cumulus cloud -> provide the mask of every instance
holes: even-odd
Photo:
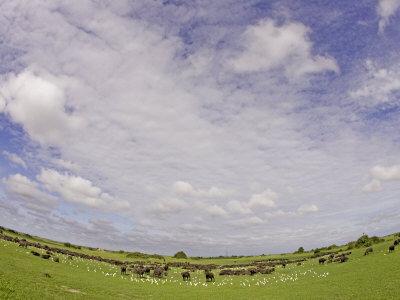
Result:
[[[39,184],[35,182],[20,174],[15,174],[10,176],[7,178],[3,178],[2,181],[4,185],[10,200],[14,200],[20,202],[27,209],[43,213],[47,213],[56,208],[59,202],[58,198],[45,192],[41,190]]]
[[[253,216],[253,217],[244,218],[235,220],[228,221],[227,224],[233,227],[238,228],[245,228],[254,226],[261,225],[265,224],[265,221],[258,217],[257,216]]]
[[[388,167],[380,166],[378,165],[373,167],[370,171],[373,177],[380,180],[395,180],[400,179],[400,165],[395,165]]]
[[[27,167],[25,161],[20,157],[14,153],[11,153],[5,150],[1,153],[5,156],[11,161],[16,164],[21,165],[25,170]]]
[[[385,28],[389,25],[391,16],[392,16],[397,12],[400,7],[400,2],[397,0],[379,0],[379,2],[377,7],[377,11],[379,18],[380,16],[379,25],[379,33],[383,33]]]
[[[156,202],[155,202],[151,205],[150,212],[151,214],[160,215],[176,214],[181,212],[185,210],[188,206],[188,205],[183,199],[175,198],[168,198],[166,199],[162,199]]]
[[[239,201],[237,200],[231,200],[226,204],[226,208],[232,213],[239,214],[248,214],[252,213],[252,210],[250,208],[248,203]]]
[[[339,69],[334,59],[326,56],[312,55],[312,43],[308,37],[311,29],[300,23],[289,23],[278,26],[274,20],[268,19],[260,22],[247,28],[242,37],[245,50],[237,57],[231,61],[235,70],[241,72],[248,72],[267,71],[281,67],[289,78],[297,78],[310,73],[316,73],[326,71],[332,71],[339,72]]]
[[[400,165],[395,165],[387,167],[378,165],[376,166],[375,166],[370,169],[370,173],[372,177],[372,180],[362,188],[363,191],[368,192],[374,192],[381,191],[382,189],[381,181],[395,180],[399,180],[400,178]]]
[[[183,224],[179,226],[183,231],[190,232],[206,232],[211,230],[211,228],[207,226],[203,225],[195,224]]]
[[[313,213],[318,211],[318,207],[314,204],[302,204],[297,210],[298,213],[300,214]]]
[[[258,207],[256,206],[267,207],[272,208],[276,206],[274,200],[278,197],[277,193],[276,193],[269,189],[268,189],[263,192],[258,194],[253,194],[250,199],[249,204],[248,202],[249,207]]]
[[[349,92],[350,96],[354,99],[360,100],[360,104],[364,106],[371,106],[388,102],[396,98],[396,94],[400,89],[400,73],[399,64],[395,64],[388,68],[380,68],[374,64],[371,60],[367,60],[366,63],[367,72],[365,77],[360,85],[362,85],[356,89]]]
[[[179,195],[190,196],[205,197],[214,198],[223,198],[231,196],[235,194],[235,191],[230,189],[223,189],[213,186],[209,189],[208,190],[196,189],[189,183],[184,181],[176,181],[172,186],[172,191],[177,194]]]
[[[364,186],[362,190],[366,192],[374,192],[381,191],[382,189],[381,182],[379,180],[375,179],[373,179],[373,180]]]
[[[0,81],[0,96],[6,104],[4,112],[10,115],[11,119],[15,122],[21,124],[32,139],[39,142],[43,145],[59,145],[64,143],[67,131],[76,129],[80,127],[80,121],[75,117],[66,113],[65,108],[66,102],[63,87],[52,81],[36,74],[30,70],[26,70],[17,75],[12,75],[7,78]]]
[[[76,164],[70,161],[68,161],[58,158],[53,158],[52,161],[56,166],[73,171],[75,171],[79,170],[79,166]]]
[[[40,174],[36,178],[42,183],[47,190],[59,193],[64,200],[70,202],[80,204],[92,208],[100,210],[119,210],[126,209],[130,206],[128,202],[109,195],[108,193],[102,192],[100,188],[93,185],[92,182],[79,176],[76,176],[65,173],[59,173],[58,171],[50,169],[42,169]]]
[[[279,217],[290,217],[297,216],[298,214],[297,212],[289,211],[285,211],[278,209],[280,210],[278,210],[271,212],[266,212],[265,215],[266,216],[270,218]]]
[[[220,206],[215,204],[210,204],[198,201],[196,202],[196,206],[206,213],[211,217],[215,218],[220,217],[224,217],[228,215],[226,211]]]

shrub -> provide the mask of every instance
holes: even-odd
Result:
[[[71,243],[67,242],[65,243],[64,244],[65,247],[69,247],[70,248],[71,247]]]
[[[304,253],[304,249],[301,245],[301,248],[300,246],[296,252],[293,253]]]
[[[349,242],[347,245],[347,246],[346,250],[350,250],[354,248],[356,242]]]
[[[368,235],[365,234],[363,235],[359,238],[358,239],[355,244],[356,249],[357,248],[364,247],[368,247],[372,245],[372,243],[370,239],[369,240]]]
[[[182,251],[178,251],[180,252],[175,253],[174,257],[173,255],[174,258],[185,259],[187,258],[187,255]]]

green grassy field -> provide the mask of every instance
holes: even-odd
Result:
[[[317,258],[308,260],[301,265],[289,264],[284,268],[280,266],[275,267],[276,271],[272,274],[248,276],[218,276],[219,270],[213,270],[216,282],[206,282],[203,271],[191,272],[191,281],[183,282],[180,274],[183,270],[179,268],[170,268],[166,277],[160,279],[151,277],[139,278],[133,274],[120,276],[120,267],[97,261],[76,258],[68,260],[66,255],[54,254],[60,258],[60,264],[34,256],[29,251],[34,250],[41,253],[46,251],[31,247],[27,249],[19,247],[17,243],[0,240],[0,299],[400,299],[400,246],[393,252],[388,254],[388,248],[398,236],[384,236],[385,242],[373,245],[374,252],[364,257],[365,248],[353,249],[348,261],[344,263],[335,263],[320,265]],[[292,254],[236,258],[194,259],[181,260],[165,257],[165,262],[185,261],[195,264],[240,264],[276,258],[283,259],[295,259],[312,256],[311,251],[300,254]],[[119,260],[138,260],[125,258],[127,253],[107,251],[98,252],[83,247],[79,250],[75,249],[69,250]],[[6,235],[15,236],[59,248],[65,248],[63,244],[34,237],[30,238],[6,231]],[[153,258],[153,262],[164,262]]]

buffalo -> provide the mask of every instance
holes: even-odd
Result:
[[[188,271],[184,272],[181,273],[183,281],[191,280],[190,279],[190,272],[186,272]]]
[[[126,265],[121,265],[121,275],[126,275],[127,268]]]
[[[389,252],[393,252],[395,248],[394,244],[393,246],[392,244],[389,248]]]
[[[326,260],[326,258],[320,258],[319,260],[319,264],[324,264]]]
[[[213,273],[207,270],[205,270],[206,281],[208,282],[209,281],[215,281],[215,278]]]
[[[370,253],[371,252],[373,252],[373,248],[367,248],[365,251],[364,255],[366,255]]]

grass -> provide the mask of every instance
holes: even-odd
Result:
[[[353,249],[348,262],[319,265],[318,259],[311,259],[300,265],[290,264],[283,268],[277,265],[275,273],[265,275],[257,274],[253,276],[218,276],[219,270],[214,270],[215,282],[205,282],[205,277],[202,271],[191,272],[191,281],[183,282],[180,274],[183,270],[179,268],[170,268],[168,276],[161,279],[150,277],[141,279],[133,275],[120,276],[120,267],[97,261],[75,258],[71,261],[64,255],[57,255],[60,259],[60,264],[31,255],[30,249],[44,254],[43,250],[30,247],[26,249],[19,247],[16,243],[0,240],[0,299],[203,299],[400,299],[399,289],[400,281],[398,268],[400,264],[400,249],[398,248],[392,253],[388,253],[388,246],[393,244],[394,236],[386,236],[384,242],[374,245],[374,252],[364,257],[365,248]],[[186,261],[196,264],[239,264],[278,258],[296,259],[303,257],[309,257],[314,253],[307,252],[300,254],[293,254],[266,256],[258,256],[227,259],[223,258],[193,259],[181,260],[165,257],[166,261]],[[121,260],[129,260],[124,253],[108,251],[98,252],[83,248],[69,250]],[[54,247],[65,248],[62,243],[47,240],[34,237],[24,238]]]

